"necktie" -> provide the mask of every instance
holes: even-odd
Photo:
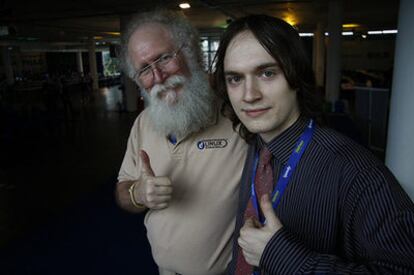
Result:
[[[270,164],[271,155],[270,151],[265,147],[263,147],[260,152],[259,160],[258,165],[256,172],[255,179],[255,187],[258,201],[260,201],[261,196],[267,193],[269,194],[272,192],[273,184],[273,173],[271,163]],[[238,254],[236,266],[236,270],[235,275],[248,275],[252,274],[253,267],[246,262],[244,257],[241,247],[238,247]],[[252,203],[252,199],[250,198],[246,209],[244,215],[244,221],[251,217],[256,216],[256,212],[254,207]],[[260,205],[259,207],[259,213],[260,211]]]

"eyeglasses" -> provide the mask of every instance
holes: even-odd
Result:
[[[156,68],[161,70],[165,72],[166,71],[170,71],[179,66],[174,62],[172,62],[177,56],[178,54],[184,46],[184,44],[183,44],[175,51],[171,53],[165,53],[163,54],[157,59],[143,68],[135,72],[134,79],[140,82],[145,85],[152,81],[154,76],[153,69]]]

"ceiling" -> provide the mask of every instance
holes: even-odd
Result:
[[[0,38],[0,45],[29,45],[34,48],[36,44],[41,45],[56,46],[77,47],[85,44],[89,37],[94,37],[98,40],[115,43],[119,41],[120,19],[126,17],[132,13],[151,9],[155,7],[162,7],[178,11],[179,1],[139,0],[68,0],[52,1],[44,0],[34,1],[12,0],[0,0],[0,33],[7,29],[8,35],[3,34]],[[252,13],[263,13],[279,17],[291,22],[302,32],[310,32],[314,31],[318,22],[327,25],[329,0],[313,1],[301,1],[229,0],[188,0],[192,7],[181,12],[203,33],[218,30],[224,26],[228,20]],[[397,29],[399,0],[343,0],[344,14],[343,23],[349,23],[360,24],[353,30],[360,31],[383,29]]]

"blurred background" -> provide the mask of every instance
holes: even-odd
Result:
[[[197,27],[201,36],[200,42],[206,71],[211,67],[221,34],[232,20],[251,13],[263,13],[284,19],[297,29],[306,47],[314,69],[319,93],[324,99],[324,115],[329,125],[365,146],[382,160],[386,160],[391,95],[395,73],[396,42],[399,34],[400,1],[348,0],[295,1],[233,0],[156,1],[106,0],[38,1],[2,0],[0,6],[0,274],[153,274],[155,271],[142,225],[142,216],[137,217],[123,212],[116,207],[113,196],[113,190],[131,126],[138,113],[144,108],[138,88],[120,72],[118,57],[121,35],[132,13],[157,7],[179,11]],[[405,12],[414,16],[413,5]]]

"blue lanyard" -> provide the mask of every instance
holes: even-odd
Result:
[[[276,185],[275,189],[273,190],[271,198],[273,209],[277,208],[284,192],[295,169],[301,158],[309,143],[312,138],[314,130],[314,122],[311,118],[306,128],[297,142],[295,147],[291,154],[287,163],[284,168],[283,168]],[[263,216],[263,219],[259,213],[259,206],[257,196],[255,189],[255,180],[259,158],[259,154],[260,153],[256,152],[254,167],[251,180],[251,193],[252,203],[255,209],[257,216],[262,224],[266,223]]]

